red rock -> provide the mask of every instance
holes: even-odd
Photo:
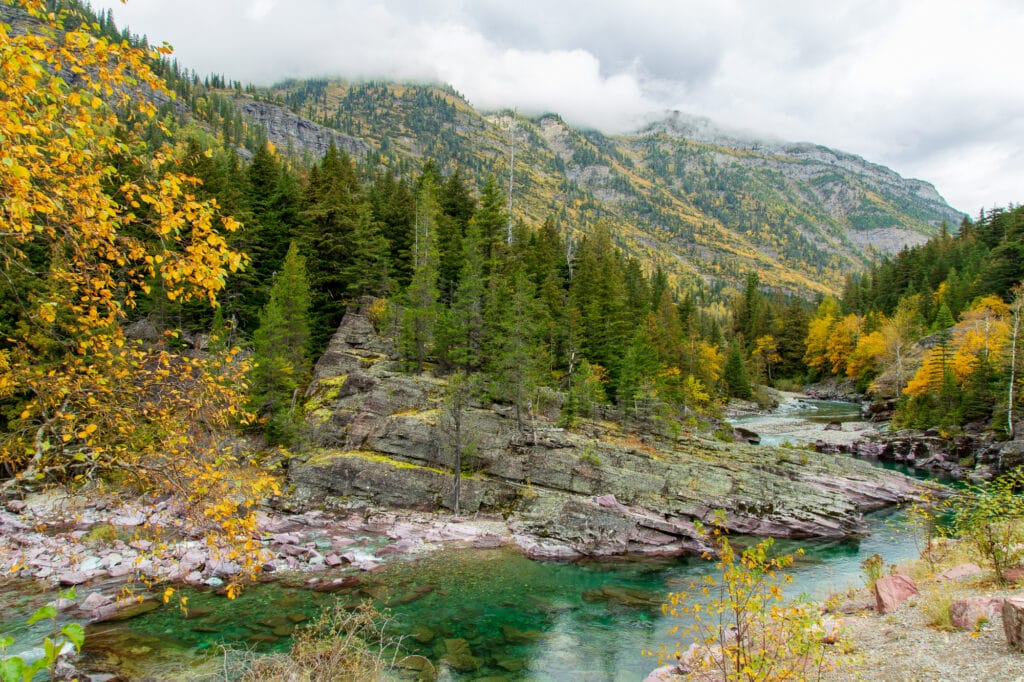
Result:
[[[1024,653],[1024,596],[1013,596],[1005,599],[1001,607],[1004,630],[1009,648],[1014,651]]]
[[[1003,598],[975,597],[954,600],[950,607],[951,624],[958,629],[974,630],[981,621],[989,621],[1001,609]]]
[[[621,503],[617,500],[614,494],[603,495],[594,497],[594,502],[603,507],[613,509],[622,512],[628,512],[628,509]]]
[[[1024,582],[1024,567],[1017,567],[1009,569],[1004,572],[1004,577],[1008,583],[1012,584]]]
[[[59,578],[60,585],[69,586],[81,584],[88,580],[88,576],[85,572],[79,571],[73,571],[62,574]]]
[[[125,562],[112,566],[109,570],[109,575],[114,578],[123,577],[133,573],[135,570],[133,562]]]
[[[943,571],[935,577],[936,582],[954,581],[958,581],[982,575],[983,571],[979,566],[973,563],[966,563],[957,565]]]
[[[81,609],[90,611],[95,610],[113,603],[113,599],[109,596],[98,592],[93,592],[81,603]]]
[[[887,575],[879,579],[875,585],[876,609],[880,614],[887,614],[892,612],[904,601],[912,596],[917,596],[919,593],[913,580],[906,576],[900,575]]]

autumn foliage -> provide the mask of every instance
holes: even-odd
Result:
[[[123,328],[138,299],[154,290],[169,300],[215,302],[227,274],[243,265],[243,255],[229,249],[224,235],[238,227],[234,220],[219,213],[216,202],[195,199],[196,180],[173,170],[179,149],[148,150],[141,139],[141,125],[154,123],[155,102],[169,96],[147,64],[168,48],[149,53],[126,42],[109,42],[83,27],[65,30],[65,16],[48,12],[49,2],[18,0],[13,4],[25,12],[24,30],[0,24],[0,244],[5,304],[0,321],[0,407],[0,472],[7,487],[40,481],[115,483],[141,491],[170,492],[189,500],[197,521],[235,541],[251,531],[253,522],[244,512],[258,496],[274,489],[274,482],[231,448],[230,428],[247,419],[243,406],[246,366],[235,348],[203,353],[185,350],[171,332],[163,342],[145,344],[127,339]]]

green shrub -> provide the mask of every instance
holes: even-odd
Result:
[[[920,607],[925,615],[929,625],[942,630],[952,630],[951,615],[950,610],[953,600],[953,594],[944,588],[930,591],[923,595],[919,603]]]
[[[1003,586],[1007,584],[1006,571],[1024,560],[1024,496],[1018,493],[1024,485],[1024,472],[1019,468],[1013,472],[1004,475],[987,484],[968,486],[959,492],[953,502],[953,526],[956,533],[975,550],[976,554],[993,572],[997,583]]]
[[[73,646],[76,652],[81,650],[85,637],[84,629],[77,623],[68,623],[58,628],[56,606],[46,605],[36,610],[26,621],[27,626],[43,620],[51,620],[53,625],[53,636],[44,638],[42,644],[43,656],[31,662],[27,662],[21,656],[6,656],[6,648],[15,642],[12,637],[0,636],[0,681],[5,682],[31,682],[36,676],[44,671],[48,671],[51,679],[55,677],[58,660],[65,646],[69,643]],[[59,593],[60,599],[75,599],[75,592],[73,588]]]

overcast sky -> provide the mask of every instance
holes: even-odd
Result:
[[[966,212],[1024,201],[1024,79],[1021,74],[1024,1],[1007,0],[570,0],[131,0],[92,0],[95,7],[112,7],[118,24],[172,45],[182,66],[262,85],[290,77],[326,76],[441,81],[452,85],[480,109],[517,108],[522,114],[557,112],[573,124],[624,133],[671,109],[706,116],[721,125],[789,140],[815,142],[852,152],[911,176],[932,182],[951,205]]]

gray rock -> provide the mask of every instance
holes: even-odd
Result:
[[[775,457],[772,448],[696,440],[674,441],[647,432],[640,444],[620,444],[596,430],[593,437],[540,426],[519,434],[513,421],[484,406],[471,406],[463,412],[463,426],[476,440],[472,476],[463,476],[460,511],[500,510],[508,516],[515,542],[533,557],[564,558],[627,553],[665,555],[706,551],[692,522],[710,522],[716,509],[724,510],[729,531],[794,538],[855,536],[865,531],[862,512],[916,498],[919,484],[901,475],[887,472],[848,457],[809,453],[800,459]],[[436,414],[444,384],[431,377],[396,374],[390,360],[392,351],[361,310],[349,310],[316,368],[307,403],[307,430],[320,445],[291,463],[289,475],[294,491],[287,504],[297,509],[345,509],[364,501],[381,506],[430,510],[453,507],[453,477]],[[379,530],[390,531],[394,521],[389,519]]]

